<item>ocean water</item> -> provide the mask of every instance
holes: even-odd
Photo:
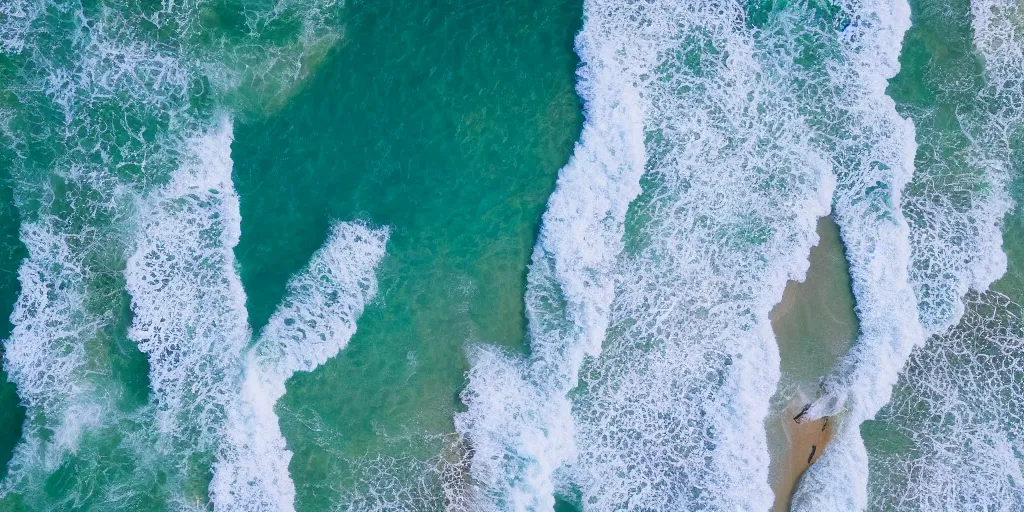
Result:
[[[0,388],[0,510],[618,511],[765,510],[790,502],[792,510],[1024,510],[1024,241],[1018,198],[1024,197],[1024,2],[1009,0],[372,1],[358,0],[10,0],[0,4],[0,303],[4,383]],[[781,430],[795,402],[800,421],[828,419],[833,437],[791,490],[777,485],[789,444]],[[803,280],[798,301],[783,296],[788,284]]]

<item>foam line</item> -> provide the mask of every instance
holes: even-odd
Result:
[[[224,115],[212,129],[189,140],[180,168],[168,184],[139,206],[138,235],[125,272],[134,318],[128,334],[150,361],[150,385],[158,408],[157,423],[169,451],[175,446],[191,446],[194,451],[211,451],[219,445],[219,428],[236,397],[243,370],[243,353],[251,338],[245,307],[245,295],[236,270],[233,249],[241,235],[238,199],[231,181],[230,145],[232,138],[231,121]]]
[[[260,6],[238,3],[222,6],[245,18],[245,24],[201,23],[211,11],[194,2],[107,5],[97,10],[76,0],[56,6],[44,0],[17,0],[0,3],[0,52],[4,53],[5,104],[0,127],[18,155],[12,167],[16,201],[24,218],[23,239],[32,254],[21,268],[22,293],[13,318],[15,328],[5,357],[29,414],[23,443],[11,464],[12,476],[32,472],[39,477],[15,488],[12,477],[3,484],[30,502],[43,491],[43,481],[69,451],[78,457],[79,468],[62,494],[42,496],[40,503],[61,502],[60,509],[101,494],[121,503],[137,499],[149,482],[108,482],[117,471],[105,443],[132,437],[122,448],[151,435],[149,416],[155,409],[160,455],[180,459],[182,464],[166,469],[171,494],[206,478],[209,460],[220,447],[222,424],[239,396],[246,369],[244,351],[251,341],[232,250],[239,237],[238,203],[230,179],[230,123],[225,116],[210,123],[211,113],[219,108],[248,113],[282,104],[341,36],[341,5],[333,0],[282,2]],[[135,316],[130,335],[149,358],[155,405],[125,412],[124,390],[105,358],[121,307],[118,278],[110,275],[129,257],[125,274]],[[173,506],[192,505],[204,496],[169,497]],[[80,437],[89,434],[88,444],[76,452]]]
[[[378,290],[375,271],[384,255],[389,233],[387,228],[373,229],[361,223],[338,222],[333,226],[327,243],[315,253],[308,266],[289,281],[285,300],[274,313],[249,354],[242,394],[242,404],[229,412],[226,443],[214,468],[214,478],[211,489],[216,507],[221,510],[292,510],[295,490],[288,473],[288,463],[291,458],[273,410],[274,404],[285,392],[285,381],[298,371],[312,371],[342,350],[355,332],[357,319]]]
[[[913,175],[916,149],[913,123],[897,114],[893,100],[884,94],[887,81],[899,71],[898,58],[903,35],[910,25],[910,10],[905,1],[842,1],[843,16],[850,21],[836,40],[839,50],[827,79],[830,87],[836,89],[835,104],[823,104],[827,138],[839,174],[834,213],[846,248],[860,325],[860,338],[822,383],[822,395],[804,411],[803,418],[815,419],[845,411],[828,448],[802,479],[793,502],[794,510],[864,510],[867,506],[867,455],[859,431],[860,423],[873,417],[891,398],[892,388],[912,350],[924,344],[925,332],[919,321],[916,298],[909,276],[910,254],[910,229],[902,211],[902,191]]]
[[[778,353],[768,316],[789,280],[804,277],[818,217],[827,214],[835,182],[830,164],[812,144],[812,134],[791,92],[792,68],[773,65],[776,49],[762,49],[741,5],[729,2],[649,3],[630,5],[596,2],[598,13],[616,20],[618,33],[631,35],[625,54],[636,62],[645,110],[647,177],[644,194],[631,210],[636,229],[617,267],[617,294],[613,306],[611,334],[600,357],[584,363],[582,391],[573,398],[579,453],[565,475],[585,510],[767,509],[773,500],[767,476],[768,456],[763,424],[778,380]]]
[[[578,93],[584,102],[586,121],[570,162],[562,169],[542,220],[542,228],[532,256],[525,299],[532,356],[526,362],[480,346],[470,349],[469,384],[461,395],[469,410],[456,416],[456,429],[472,444],[471,473],[478,485],[474,506],[481,510],[548,510],[554,506],[552,473],[574,454],[570,405],[565,395],[577,384],[579,370],[585,356],[598,356],[608,323],[613,292],[613,268],[621,247],[627,206],[640,192],[639,180],[644,168],[642,114],[637,91],[622,74],[625,65],[614,53],[617,42],[603,39],[610,33],[601,18],[589,17],[576,39],[576,49],[584,64],[579,73]]]
[[[21,290],[10,320],[14,327],[4,346],[4,362],[8,377],[17,387],[22,406],[27,410],[21,440],[13,456],[3,490],[7,492],[17,487],[21,480],[34,471],[52,472],[62,460],[66,452],[75,450],[83,429],[97,420],[95,411],[98,406],[90,396],[93,386],[86,377],[87,364],[86,343],[95,337],[102,324],[101,319],[90,315],[85,309],[87,273],[79,255],[71,249],[67,235],[53,229],[58,220],[45,218],[38,222],[25,222],[21,228],[20,237],[28,251],[28,257],[20,267],[18,273]]]
[[[387,228],[375,229],[361,223],[340,222],[333,225],[328,241],[314,256],[306,268],[288,282],[288,291],[283,303],[272,315],[254,350],[257,365],[267,378],[282,383],[295,373],[312,371],[342,350],[356,330],[356,321],[367,303],[377,294],[377,284],[374,272],[384,256],[389,233]]]
[[[957,323],[963,311],[962,297],[971,289],[982,291],[1005,271],[1005,257],[999,248],[1002,218],[1010,204],[1004,188],[1008,176],[1007,139],[995,144],[984,139],[1007,137],[999,122],[980,130],[981,138],[973,141],[971,164],[984,170],[991,192],[973,197],[966,212],[944,211],[952,202],[929,205],[912,196],[905,203],[900,195],[913,169],[913,129],[899,129],[900,122],[879,80],[895,75],[898,42],[909,25],[909,9],[903,2],[874,4],[852,3],[848,7],[867,37],[854,41],[843,54],[869,71],[860,75],[864,92],[875,95],[875,117],[860,115],[854,132],[870,134],[866,143],[877,148],[860,161],[861,169],[882,162],[885,176],[879,178],[876,172],[852,173],[852,188],[840,178],[840,188],[850,191],[837,197],[837,215],[850,262],[862,333],[860,339],[823,384],[824,395],[806,410],[809,419],[847,411],[832,445],[804,477],[793,503],[798,510],[862,510],[867,508],[868,455],[855,425],[874,417],[892,396],[892,390],[914,348],[923,346],[927,336],[944,331]],[[911,229],[898,207],[908,208],[919,222]],[[943,252],[954,240],[963,257],[957,258]],[[924,168],[917,179],[927,183],[933,170]],[[885,139],[870,139],[872,133],[891,134]],[[937,197],[926,183],[918,188],[931,192],[927,199]],[[943,222],[944,215],[952,215],[957,222]],[[996,77],[996,84],[1009,83]]]
[[[294,488],[287,469],[290,458],[273,409],[274,404],[285,392],[285,382],[295,371],[311,371],[341,350],[355,331],[355,321],[376,291],[375,269],[383,256],[389,230],[372,229],[361,223],[335,223],[327,244],[315,253],[308,267],[288,283],[288,294],[251,350],[244,294],[233,254],[240,232],[239,202],[231,181],[231,122],[224,116],[213,129],[190,140],[190,152],[171,181],[140,207],[140,234],[126,272],[135,318],[129,334],[150,359],[150,380],[158,410],[158,426],[168,450],[183,446],[192,453],[214,453],[213,480],[209,489],[215,510],[294,510]]]
[[[1017,100],[1024,91],[1018,78],[1024,71],[1020,37],[1009,20],[1017,8],[1012,2],[978,1],[972,3],[970,13],[951,8],[923,12],[920,16],[935,17],[931,24],[966,32],[972,28],[975,53],[983,63],[984,86],[970,89],[976,95],[966,104],[956,95],[949,110],[956,109],[959,125],[967,142],[964,148],[948,148],[948,138],[940,134],[925,143],[944,153],[956,152],[940,161],[929,161],[917,171],[907,195],[904,209],[911,220],[911,279],[915,288],[922,322],[929,334],[942,333],[957,324],[964,309],[963,297],[970,291],[983,292],[1006,271],[1007,261],[1002,249],[1003,218],[1013,205],[1007,187],[1014,173],[1011,140],[1024,112]],[[938,97],[944,99],[943,88],[958,92],[961,71],[943,74]]]
[[[126,272],[135,319],[129,334],[150,359],[150,379],[158,409],[158,424],[165,441],[199,452],[216,453],[211,495],[216,510],[293,510],[294,487],[288,472],[289,455],[272,406],[285,392],[285,382],[295,371],[311,371],[342,349],[355,331],[355,321],[376,291],[375,269],[384,254],[388,231],[354,223],[336,223],[327,244],[316,253],[307,268],[289,282],[287,299],[273,315],[251,352],[244,293],[235,268],[233,249],[239,240],[240,220],[238,200],[231,181],[231,123],[225,116],[215,128],[191,140],[191,152],[174,178],[140,209],[140,235]]]
[[[834,182],[829,164],[815,153],[778,69],[761,67],[739,5],[712,2],[624,4],[589,0],[576,46],[585,65],[579,92],[587,103],[587,121],[573,161],[561,172],[531,264],[526,298],[531,356],[526,360],[478,346],[471,350],[470,382],[463,396],[470,410],[456,419],[473,452],[470,471],[487,510],[551,510],[556,487],[574,487],[584,510],[648,509],[671,510],[707,506],[765,508],[771,503],[763,422],[777,378],[778,358],[767,317],[788,279],[803,276],[817,218],[827,213]],[[639,179],[638,165],[646,167],[650,182],[643,201],[632,206],[636,232],[627,236],[635,248],[622,254],[625,212],[638,190],[606,179],[609,174]],[[630,129],[628,138],[605,129],[610,126]],[[566,396],[581,376],[586,386]],[[611,321],[614,333],[600,349]]]

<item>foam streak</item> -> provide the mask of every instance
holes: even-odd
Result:
[[[596,37],[609,34],[600,17],[590,17],[576,40],[576,49],[585,65],[579,72],[578,92],[585,103],[586,122],[570,162],[560,171],[556,189],[549,200],[529,271],[526,301],[532,355],[527,362],[480,346],[471,350],[469,384],[461,396],[470,409],[456,417],[457,430],[473,445],[472,476],[479,484],[476,507],[488,510],[550,510],[554,504],[553,472],[574,455],[573,427],[567,393],[577,385],[579,371],[585,357],[599,355],[607,327],[613,295],[613,268],[621,248],[627,206],[640,192],[639,180],[644,168],[642,117],[637,90],[622,77],[623,65],[614,54],[617,42]]]
[[[11,462],[10,475],[5,483],[5,490],[14,488],[22,477],[33,471],[49,472],[55,469],[66,452],[74,451],[83,427],[95,421],[94,402],[90,397],[91,385],[85,375],[87,367],[86,343],[95,337],[102,324],[101,319],[87,314],[85,306],[85,283],[87,279],[80,257],[69,246],[67,236],[53,230],[54,219],[45,219],[41,222],[22,224],[21,239],[30,253],[19,269],[21,292],[11,317],[14,330],[4,346],[4,364],[10,380],[15,383],[27,417],[21,440]]]
[[[231,180],[231,125],[225,116],[209,133],[191,139],[191,153],[173,179],[140,208],[140,235],[126,271],[135,319],[129,334],[150,359],[150,379],[158,409],[158,425],[168,449],[185,447],[185,460],[192,454],[212,453],[214,473],[210,491],[215,510],[293,510],[295,490],[287,469],[291,454],[287,449],[272,406],[285,392],[285,381],[297,371],[311,371],[341,350],[355,332],[355,321],[376,291],[375,268],[383,257],[388,231],[354,223],[337,223],[327,244],[316,253],[307,268],[288,283],[288,295],[251,350],[244,294],[233,254],[240,232],[239,204]]]
[[[287,449],[273,406],[285,393],[285,381],[298,371],[312,371],[342,350],[356,331],[356,321],[369,301],[377,294],[377,284],[374,272],[384,255],[389,232],[385,229],[372,229],[361,223],[338,223],[333,226],[328,242],[313,257],[307,268],[290,280],[285,300],[272,316],[249,355],[242,393],[242,405],[229,411],[226,443],[215,466],[211,492],[218,510],[292,510],[295,491],[287,470],[292,453]]]
[[[456,423],[473,448],[472,475],[491,510],[551,510],[553,492],[565,483],[575,487],[585,510],[645,509],[668,510],[702,507],[766,507],[772,496],[767,484],[767,453],[762,425],[777,377],[778,358],[767,315],[788,279],[803,276],[817,218],[827,213],[834,182],[829,166],[810,146],[806,129],[779,75],[785,70],[760,67],[740,6],[727,2],[623,4],[592,0],[585,4],[586,23],[576,42],[585,66],[579,93],[588,102],[587,123],[573,160],[561,173],[531,265],[526,299],[532,356],[526,361],[485,348],[473,349],[469,386],[463,396],[470,408]],[[625,207],[633,201],[643,166],[651,181],[641,204],[632,206],[638,232],[627,235]],[[636,247],[624,254],[623,235]],[[584,388],[565,395],[576,387],[582,369]]]

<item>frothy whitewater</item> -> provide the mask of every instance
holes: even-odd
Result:
[[[285,394],[285,381],[297,371],[312,371],[347,345],[366,302],[377,293],[373,271],[383,256],[388,233],[358,224],[336,223],[325,246],[316,253],[307,268],[290,282],[286,299],[250,350],[251,335],[245,309],[245,295],[235,267],[233,249],[239,240],[241,216],[230,176],[230,126],[226,120],[189,144],[195,154],[184,161],[181,169],[140,209],[139,238],[126,266],[127,285],[135,317],[129,335],[148,356],[160,440],[168,451],[184,448],[186,461],[195,453],[214,453],[211,493],[216,510],[292,510],[295,490],[287,469],[290,457],[273,411],[275,401]]]
[[[766,64],[739,4],[707,2],[622,5],[614,2],[588,2],[577,48],[583,61],[580,90],[588,114],[581,140],[550,201],[530,270],[527,300],[531,355],[524,360],[476,348],[465,397],[469,410],[456,420],[473,449],[472,472],[481,501],[489,508],[515,510],[551,509],[554,489],[569,489],[588,510],[717,508],[768,508],[773,498],[767,482],[767,449],[763,426],[769,398],[778,380],[778,355],[767,317],[787,281],[803,276],[817,218],[828,213],[835,180],[831,166],[815,148],[797,99],[787,88],[788,70]],[[634,203],[642,171],[645,190]]]
[[[16,65],[3,67],[10,100],[4,134],[18,158],[12,173],[17,204],[24,220],[20,238],[30,253],[19,271],[21,291],[12,320],[15,329],[5,345],[5,365],[28,413],[2,492],[20,495],[32,508],[73,509],[95,498],[113,508],[132,508],[155,498],[176,509],[204,508],[207,501],[217,510],[292,510],[295,491],[288,470],[290,455],[278,426],[273,404],[285,393],[284,382],[297,371],[310,371],[339,352],[353,335],[357,318],[376,293],[375,269],[384,255],[389,230],[338,221],[306,269],[291,280],[286,299],[257,340],[252,339],[234,253],[241,231],[239,204],[231,178],[232,115],[249,115],[285,100],[339,33],[334,2],[246,10],[247,26],[241,33],[226,25],[218,35],[200,31],[200,20],[211,15],[210,6],[116,2],[106,6],[25,1],[3,4],[0,24],[5,57]],[[132,319],[126,335],[149,360],[149,405],[126,409],[126,390],[107,351],[119,341],[116,319],[129,297]],[[67,496],[52,497],[44,490],[48,477],[73,460],[87,471]],[[122,455],[135,462],[116,464]]]

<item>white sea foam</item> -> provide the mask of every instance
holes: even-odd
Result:
[[[273,409],[275,402],[285,394],[285,381],[298,371],[312,371],[342,350],[356,331],[356,321],[377,290],[375,270],[385,253],[389,229],[373,229],[361,223],[338,223],[333,226],[328,242],[313,257],[307,268],[291,279],[283,304],[275,311],[249,355],[243,390],[242,404],[228,412],[227,443],[220,451],[211,488],[215,506],[222,510],[292,510],[295,490],[288,473],[290,455]]]
[[[836,210],[851,266],[862,333],[858,342],[823,385],[824,395],[807,410],[807,417],[814,418],[846,410],[833,442],[805,476],[793,503],[800,510],[840,510],[865,509],[868,505],[867,489],[868,459],[856,425],[873,417],[891,399],[892,389],[913,349],[924,344],[925,337],[956,325],[963,311],[963,297],[970,290],[983,291],[1006,270],[1005,255],[1000,251],[1002,219],[1011,204],[1005,189],[1010,173],[1009,140],[1014,120],[1003,107],[993,116],[984,110],[981,119],[966,117],[960,120],[972,141],[965,160],[982,174],[983,186],[958,186],[959,180],[976,178],[968,174],[951,179],[942,166],[918,169],[905,202],[900,194],[912,170],[913,130],[903,128],[889,100],[881,96],[883,80],[895,74],[898,43],[909,22],[905,4],[848,4],[857,30],[867,30],[862,39],[854,39],[843,52],[846,62],[860,63],[867,72],[851,76],[878,106],[865,110],[873,115],[855,114],[852,131],[873,150],[854,144],[851,153],[860,156],[860,169],[882,162],[882,176],[876,171],[849,173],[855,181],[840,180],[840,189],[849,191],[844,205],[843,192],[838,195]],[[1006,89],[1019,84],[1019,74],[992,75],[986,64],[986,78],[997,83],[981,95],[1006,103]],[[976,45],[985,53],[987,35],[976,19]],[[1004,60],[995,65],[999,69],[1015,69],[1013,64]],[[1020,49],[997,35],[1002,47]],[[899,208],[915,221],[907,226]],[[911,296],[917,307],[911,312]],[[913,297],[906,291],[912,285]]]
[[[219,445],[218,430],[238,394],[243,368],[243,353],[251,339],[245,307],[245,295],[235,268],[234,248],[241,232],[238,200],[231,181],[230,145],[232,134],[230,122],[224,115],[216,126],[190,140],[189,154],[183,155],[182,166],[169,183],[140,206],[137,238],[125,272],[134,318],[129,334],[150,361],[150,384],[158,410],[158,427],[170,445],[192,446],[194,451],[210,451]]]
[[[37,4],[23,0],[11,0],[0,4],[0,52],[12,54],[19,52],[24,48],[26,37],[32,22],[40,13],[42,7]]]
[[[11,461],[10,474],[4,486],[5,492],[17,486],[22,478],[35,471],[50,471],[56,468],[66,452],[75,450],[83,428],[98,419],[93,413],[97,406],[90,394],[94,386],[87,378],[86,343],[95,337],[102,324],[99,318],[90,315],[85,308],[85,285],[87,273],[81,261],[70,247],[65,235],[54,231],[55,219],[44,219],[40,222],[22,224],[21,239],[28,250],[28,257],[19,268],[20,294],[11,317],[14,330],[4,346],[4,362],[9,380],[16,385],[27,416],[22,432],[22,439]]]
[[[842,410],[857,410],[858,422],[869,417],[888,401],[888,392],[911,349],[923,343],[924,335],[917,318],[916,303],[909,279],[909,228],[900,208],[902,191],[913,175],[915,147],[913,123],[898,115],[892,99],[885,95],[886,81],[897,73],[900,43],[909,23],[909,6],[898,0],[894,2],[853,2],[843,6],[849,24],[832,42],[839,45],[833,68],[826,78],[837,95],[817,106],[825,120],[824,141],[832,148],[830,156],[837,162],[838,183],[835,201],[835,215],[847,252],[861,328],[859,340],[823,385],[827,388],[823,397],[810,406],[805,417],[814,418],[835,414]]]
[[[179,172],[140,208],[139,238],[128,263],[126,274],[135,319],[129,334],[149,357],[151,386],[158,409],[158,428],[169,450],[185,448],[184,457],[191,453],[213,453],[215,458],[210,494],[216,510],[294,510],[294,486],[288,472],[289,453],[278,425],[273,403],[285,393],[285,382],[295,371],[311,371],[339,352],[355,331],[355,321],[376,291],[375,268],[383,256],[388,230],[372,229],[361,223],[337,223],[326,245],[315,254],[308,267],[288,283],[288,294],[251,350],[244,296],[233,253],[240,231],[239,203],[231,181],[231,125],[225,115],[216,127],[192,140]]]
[[[880,413],[880,426],[910,445],[896,452],[880,444],[872,454],[872,506],[883,510],[1016,510],[1024,501],[1021,455],[1021,416],[1018,404],[1024,394],[1020,381],[1024,371],[1021,361],[1023,335],[1020,306],[998,293],[984,291],[1005,272],[1006,260],[1001,248],[1002,219],[1012,204],[1005,188],[1020,164],[1013,145],[1021,143],[1024,89],[1024,50],[1021,6],[1015,2],[974,1],[970,13],[945,13],[949,16],[970,15],[975,49],[983,60],[985,84],[972,100],[978,105],[958,119],[970,140],[964,166],[953,181],[927,175],[933,171],[927,168],[918,171],[941,185],[927,187],[933,202],[923,209],[926,229],[911,241],[921,260],[942,272],[912,272],[923,318],[933,334],[926,348],[913,356],[894,394],[893,402]]]
[[[846,247],[860,327],[859,339],[822,383],[822,395],[805,410],[804,419],[814,419],[847,411],[838,421],[834,437],[820,459],[804,474],[792,504],[796,510],[861,510],[867,507],[867,455],[858,429],[861,422],[874,416],[890,399],[892,388],[913,348],[923,345],[925,333],[919,321],[916,300],[909,276],[910,253],[909,227],[901,209],[902,191],[913,175],[916,148],[913,123],[897,114],[894,101],[885,94],[888,79],[897,74],[902,37],[910,25],[910,9],[904,0],[856,1],[839,2],[844,23],[839,30],[823,31],[824,42],[838,50],[827,58],[824,89],[832,94],[811,97],[814,104],[809,106],[823,122],[823,141],[837,167],[838,181],[834,213]]]
[[[319,446],[330,452],[337,464],[329,480],[332,487],[342,491],[329,509],[338,512],[419,512],[423,511],[476,512],[475,504],[467,500],[472,495],[467,492],[465,474],[469,455],[457,434],[439,435],[425,432],[406,436],[389,436],[384,440],[391,448],[408,447],[410,443],[420,445],[433,445],[439,443],[444,446],[442,452],[432,457],[421,458],[405,453],[401,455],[383,455],[375,450],[363,456],[353,456],[342,451],[334,451],[326,441]]]
[[[888,510],[1018,510],[1024,502],[1024,412],[1020,401],[1024,393],[1024,319],[1021,306],[994,291],[983,295],[971,294],[962,322],[949,332],[930,338],[927,349],[914,354],[895,392],[893,402],[880,414],[879,421],[889,429],[891,437],[905,441],[898,449],[886,448],[872,453],[872,472],[881,475],[873,479],[872,508]]]
[[[762,53],[739,5],[728,2],[699,2],[687,4],[600,5],[592,11],[617,20],[619,29],[644,51],[655,50],[640,78],[646,110],[648,177],[645,193],[631,212],[637,230],[628,237],[631,248],[619,264],[612,327],[602,356],[583,365],[583,387],[573,401],[580,453],[566,476],[578,490],[580,503],[587,510],[765,509],[773,500],[767,474],[768,456],[763,425],[778,378],[778,354],[768,317],[789,279],[803,279],[809,248],[817,242],[816,221],[828,212],[835,181],[830,164],[820,157],[789,85],[793,68],[774,65],[774,51]]]
[[[346,346],[356,328],[356,320],[361,314],[367,302],[376,295],[377,284],[374,272],[384,255],[389,232],[386,228],[374,229],[360,223],[336,223],[333,227],[326,245],[316,252],[307,267],[288,283],[288,291],[283,303],[272,315],[254,350],[256,362],[268,384],[281,385],[293,374],[300,371],[309,372],[333,357]]]
[[[971,290],[982,292],[1006,272],[1006,257],[1001,248],[1003,219],[1012,204],[1007,188],[1013,173],[1011,140],[1024,112],[1017,100],[1024,92],[1019,76],[1024,72],[1024,59],[1021,55],[1021,37],[1010,21],[1015,9],[1012,2],[973,2],[972,13],[951,9],[934,8],[921,15],[936,17],[941,26],[967,30],[964,24],[973,21],[974,47],[984,62],[984,86],[976,92],[976,75],[965,79],[945,75],[939,87],[954,94],[959,124],[969,142],[965,148],[950,155],[941,134],[934,135],[941,140],[929,140],[927,131],[922,142],[947,154],[918,169],[906,196],[903,208],[911,222],[911,280],[915,287],[922,323],[929,334],[944,332],[958,322],[964,307],[962,298]],[[970,106],[959,104],[967,94],[973,95]],[[1007,5],[1000,13],[999,4]]]
[[[665,510],[704,506],[764,508],[771,503],[763,422],[778,375],[777,355],[767,313],[779,299],[786,280],[803,276],[817,218],[827,213],[834,184],[829,165],[816,154],[779,69],[761,67],[739,6],[725,2],[623,4],[596,1],[585,3],[586,22],[576,44],[585,65],[579,92],[587,103],[587,122],[573,161],[561,173],[531,265],[526,299],[532,356],[526,361],[485,348],[472,349],[470,383],[463,397],[470,409],[456,421],[473,449],[472,474],[489,506],[511,510],[551,510],[556,480],[577,491],[584,510],[640,509]],[[635,233],[629,233],[630,254],[619,261],[625,209],[638,190],[606,179],[608,175],[639,178],[638,165],[646,165],[651,178],[643,202],[634,205]],[[599,349],[611,317],[616,321],[604,352]],[[584,387],[568,398],[582,367]],[[606,131],[606,125],[630,129],[624,135]]]
[[[549,200],[529,271],[526,300],[531,356],[527,362],[484,347],[470,349],[471,369],[468,386],[461,395],[469,410],[456,416],[456,428],[472,446],[471,475],[478,484],[473,508],[483,510],[550,510],[554,505],[552,473],[574,454],[573,429],[567,393],[578,384],[578,372],[585,356],[598,356],[605,336],[613,294],[613,269],[621,247],[627,206],[640,192],[639,180],[644,168],[642,109],[638,93],[625,75],[627,65],[617,53],[623,46],[607,17],[589,16],[576,40],[576,48],[584,64],[579,73],[578,92],[585,104],[586,121],[570,162],[560,172],[556,189]]]
[[[178,459],[166,473],[194,482],[204,480],[210,461],[223,447],[223,423],[239,402],[245,367],[244,351],[251,340],[232,251],[238,239],[238,203],[230,181],[230,123],[225,119],[201,136],[217,106],[246,110],[249,104],[281,99],[305,77],[340,34],[340,4],[334,1],[292,1],[253,6],[243,2],[218,6],[237,9],[247,22],[238,32],[229,24],[205,24],[210,7],[192,1],[106,5],[98,9],[74,1],[16,0],[0,3],[0,52],[4,52],[5,103],[2,122],[5,136],[18,144],[14,169],[15,197],[24,220],[23,240],[32,254],[22,267],[22,290],[6,362],[28,411],[24,440],[11,464],[12,476],[35,472],[39,478],[15,487],[16,478],[8,478],[5,486],[25,495],[43,488],[43,480],[92,428],[91,444],[132,438],[126,445],[144,445],[153,435],[145,418],[157,417],[161,454]],[[128,255],[130,260],[126,274],[136,316],[130,335],[149,358],[155,407],[141,407],[129,414],[121,410],[122,386],[113,375],[106,353],[111,351],[114,325],[122,306],[118,268]],[[104,481],[118,470],[102,466],[115,458],[89,445],[65,496],[45,496],[59,509],[100,494],[130,501],[140,492],[137,483]],[[170,497],[174,506],[191,507],[205,496]],[[148,197],[133,217],[132,197]],[[238,80],[223,82],[224,73],[232,73]],[[180,490],[182,480],[167,486]]]
[[[327,244],[316,253],[307,268],[288,283],[288,295],[251,351],[244,296],[233,253],[240,231],[239,204],[230,179],[230,123],[225,116],[216,128],[191,140],[191,156],[186,156],[179,172],[140,209],[140,236],[125,273],[136,319],[129,334],[150,359],[150,379],[158,409],[159,429],[165,440],[192,451],[216,453],[210,493],[216,510],[293,510],[294,488],[287,469],[290,458],[273,409],[274,404],[285,392],[285,382],[295,371],[311,371],[342,349],[355,331],[355,321],[376,291],[375,268],[383,256],[388,231],[354,223],[336,223]]]
[[[10,67],[13,80],[3,85],[14,99],[11,110],[5,109],[5,129],[19,155],[11,171],[15,184],[15,199],[23,216],[22,239],[31,254],[22,266],[20,304],[12,318],[16,328],[7,344],[7,370],[23,367],[32,374],[15,380],[20,398],[29,407],[23,445],[10,463],[14,474],[37,472],[41,478],[17,487],[16,492],[32,492],[66,454],[77,452],[77,440],[84,432],[123,417],[112,410],[122,391],[102,354],[111,340],[110,329],[122,304],[112,268],[120,264],[124,246],[120,228],[130,209],[133,185],[122,180],[121,169],[145,168],[144,178],[156,178],[167,155],[164,144],[169,138],[131,133],[124,137],[109,136],[112,124],[121,123],[127,129],[148,109],[164,110],[160,114],[171,118],[178,113],[187,76],[172,56],[144,40],[133,40],[134,33],[124,18],[109,15],[90,20],[73,4],[51,9],[41,1],[14,1],[0,6],[0,46],[12,63],[31,62]],[[56,430],[55,442],[43,443],[36,436],[40,430]],[[122,106],[113,123],[105,110],[115,102]],[[51,23],[74,28],[55,31],[68,37],[54,37]],[[38,122],[56,112],[60,120],[52,125]],[[7,480],[8,487],[16,486],[17,477]],[[46,148],[38,153],[27,148]]]
[[[114,343],[116,316],[123,305],[116,268],[122,261],[124,242],[120,228],[130,209],[133,185],[122,181],[121,170],[156,162],[164,157],[162,139],[144,141],[136,132],[124,137],[108,136],[112,124],[106,108],[117,101],[126,106],[114,117],[126,127],[136,121],[141,110],[161,106],[173,117],[174,94],[182,80],[167,55],[143,41],[127,42],[119,37],[132,35],[121,18],[88,19],[72,5],[50,6],[38,1],[14,1],[0,5],[0,51],[5,52],[5,85],[4,131],[17,155],[10,169],[15,189],[15,201],[23,220],[22,241],[31,252],[21,269],[21,291],[12,321],[16,328],[6,343],[6,364],[27,412],[22,441],[10,463],[11,476],[4,482],[4,490],[18,493],[44,507],[69,506],[86,495],[54,497],[43,492],[43,482],[56,467],[70,458],[95,453],[90,446],[79,446],[84,438],[126,417],[116,409],[125,392],[106,355]],[[78,462],[82,468],[103,464],[99,458]],[[82,469],[83,480],[99,480],[91,470]],[[52,23],[64,28],[52,31]]]

